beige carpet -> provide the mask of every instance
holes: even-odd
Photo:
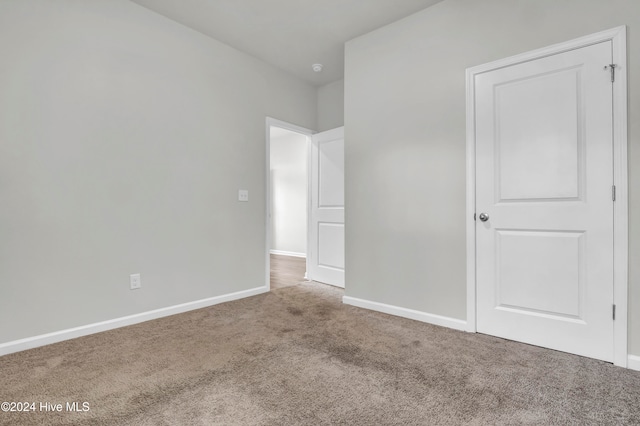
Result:
[[[0,413],[0,424],[134,425],[435,425],[554,424],[563,425],[640,424],[640,372],[628,371],[602,362],[481,335],[469,334],[342,305],[340,290],[314,283],[282,288],[263,295],[19,353],[0,358],[0,401],[69,402],[89,402],[89,412],[53,412]]]

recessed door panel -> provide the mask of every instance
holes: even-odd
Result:
[[[337,223],[321,223],[318,224],[318,244],[319,248],[326,247],[334,247],[334,250],[318,250],[319,254],[318,264],[324,267],[332,268],[344,271],[344,225]]]
[[[494,97],[496,103],[495,110],[496,130],[497,178],[500,200],[575,199],[579,197],[582,165],[582,122],[583,118],[581,88],[581,66],[550,73],[534,74],[525,78],[496,85]]]
[[[567,318],[580,319],[582,287],[584,283],[583,270],[583,254],[584,232],[554,232],[519,230],[497,230],[496,258],[497,264],[496,307],[507,308],[519,311],[524,314],[534,314],[539,313]]]
[[[319,199],[319,208],[330,208],[334,207],[341,208],[344,206],[344,141],[340,139],[319,144],[318,148],[319,174],[318,187]]]

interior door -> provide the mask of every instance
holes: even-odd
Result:
[[[612,60],[612,44],[608,41],[476,75],[476,251],[477,331],[489,334],[608,361],[613,360],[613,198],[612,82],[610,73],[604,69]]]
[[[345,262],[344,257],[345,246],[344,201],[344,127],[316,134],[312,136],[310,173],[311,189],[311,201],[309,243],[308,253],[309,259],[309,279],[336,286],[344,287]]]

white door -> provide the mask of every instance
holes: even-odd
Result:
[[[483,333],[609,361],[613,360],[613,198],[612,84],[610,73],[604,69],[612,61],[612,43],[608,41],[476,75],[476,228],[477,330]]]
[[[309,262],[309,268],[308,279],[344,288],[344,253],[345,249],[344,224],[344,127],[312,135],[310,172],[311,184],[311,200],[309,246],[308,250]]]

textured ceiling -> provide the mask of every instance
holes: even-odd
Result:
[[[141,5],[286,71],[316,86],[323,85],[344,78],[344,42],[435,4],[442,0],[131,0]],[[314,73],[310,66],[315,63],[321,63],[325,66],[321,73]]]

